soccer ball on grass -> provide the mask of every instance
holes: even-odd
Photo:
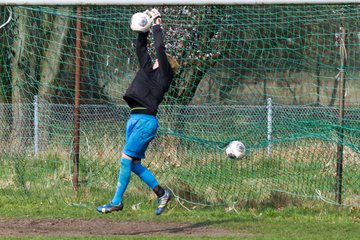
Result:
[[[239,159],[245,156],[245,153],[246,149],[244,144],[240,141],[231,141],[227,146],[225,151],[227,156],[232,159]]]

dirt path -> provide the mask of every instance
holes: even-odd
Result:
[[[214,227],[205,222],[201,224],[195,224],[171,222],[139,221],[121,221],[98,219],[87,220],[79,219],[72,219],[0,219],[0,236],[84,236],[107,235],[127,235],[142,236],[161,235],[198,236],[248,236],[252,234],[243,233],[226,229]]]

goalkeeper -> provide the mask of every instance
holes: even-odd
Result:
[[[124,99],[131,109],[131,113],[126,126],[126,142],[122,154],[120,162],[121,167],[120,170],[115,194],[112,200],[108,203],[97,208],[98,212],[105,213],[122,210],[124,205],[123,200],[123,195],[128,185],[131,176],[131,172],[133,172],[154,191],[158,198],[158,205],[156,209],[156,215],[160,215],[165,209],[171,197],[170,192],[162,188],[151,171],[141,164],[141,159],[145,158],[145,152],[149,144],[154,138],[156,134],[158,126],[158,121],[156,116],[158,108],[164,97],[178,68],[178,64],[176,60],[166,54],[161,23],[160,13],[155,8],[150,11],[144,12],[149,15],[152,22],[152,30],[156,54],[156,59],[153,64],[147,48],[147,39],[150,32],[139,32],[136,44],[136,52],[140,65],[140,69],[124,95]]]

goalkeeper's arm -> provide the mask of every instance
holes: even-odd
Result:
[[[138,36],[136,43],[136,52],[141,69],[142,68],[149,67],[150,69],[152,65],[151,61],[151,58],[148,52],[147,45],[147,37],[148,39],[149,32],[145,32],[145,33],[140,32],[139,31]]]
[[[159,69],[165,79],[169,81],[170,81],[171,78],[172,80],[173,72],[166,53],[166,48],[165,48],[163,32],[160,24],[162,19],[158,18],[157,24],[155,22],[152,28],[154,41],[154,44],[156,52],[156,56],[158,60],[159,64]]]

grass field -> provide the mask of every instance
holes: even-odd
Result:
[[[149,157],[157,161],[145,161],[159,178],[161,183],[165,183],[176,190],[177,198],[172,201],[167,211],[158,218],[154,213],[156,200],[155,195],[134,176],[125,195],[125,211],[108,215],[101,215],[96,212],[96,206],[105,202],[112,196],[118,172],[118,160],[100,158],[96,155],[92,158],[81,157],[80,174],[81,185],[78,192],[73,192],[71,180],[72,164],[70,157],[55,151],[35,159],[31,156],[3,157],[0,162],[0,239],[154,239],[333,239],[359,239],[360,233],[359,182],[359,167],[358,154],[350,149],[345,147],[343,203],[348,206],[339,208],[316,198],[316,190],[320,190],[324,197],[334,201],[334,151],[335,145],[324,141],[307,139],[292,143],[278,143],[273,149],[273,157],[267,156],[266,150],[255,150],[243,161],[228,161],[221,153],[193,144],[185,150],[172,148],[160,145],[155,147],[167,149],[169,154],[150,152]],[[159,144],[168,144],[167,140]]]
[[[259,239],[341,239],[359,239],[360,233],[360,208],[339,208],[331,205],[315,204],[310,202],[304,203],[300,206],[290,206],[283,208],[250,208],[236,209],[220,207],[213,207],[209,208],[196,206],[185,208],[173,200],[167,211],[161,216],[155,216],[153,204],[146,204],[136,208],[130,206],[122,212],[105,215],[98,214],[95,210],[95,206],[79,207],[70,206],[63,203],[56,204],[42,203],[31,201],[10,201],[1,195],[0,200],[0,239],[136,239]],[[79,234],[66,234],[66,227],[63,234],[57,235],[59,230],[54,222],[54,218],[59,223],[63,221],[71,221],[75,226],[79,220],[90,225],[100,221],[110,226],[117,223],[133,224],[132,229],[137,226],[139,235],[133,229],[130,236],[123,232],[117,236],[112,233],[107,234],[103,232],[97,234],[95,225],[92,233],[84,234],[79,226]],[[41,221],[50,223],[41,227],[34,225],[28,229],[29,236],[23,232],[13,232],[11,237],[4,235],[4,224],[13,223],[23,223],[20,221],[31,221],[35,223]],[[151,229],[146,229],[150,223],[163,226],[166,231],[154,233]],[[173,234],[165,226],[177,226],[177,233]],[[45,231],[44,226],[48,226],[48,230],[53,228],[55,236]],[[207,232],[195,232],[196,228],[204,228]],[[189,235],[189,228],[195,231]],[[20,225],[16,227],[22,229]],[[213,232],[213,236],[208,235]]]
[[[168,182],[180,190],[184,190],[181,196],[186,197],[186,187],[192,186],[189,197],[199,204],[189,204],[180,199],[174,199],[165,213],[159,217],[154,214],[156,198],[137,178],[133,178],[126,193],[125,211],[108,215],[101,215],[96,212],[96,206],[108,200],[113,194],[113,183],[117,176],[118,161],[102,161],[90,159],[82,159],[80,175],[83,185],[77,193],[72,190],[71,181],[71,162],[66,160],[60,155],[52,154],[40,159],[22,158],[3,158],[0,162],[0,239],[227,239],[347,239],[360,239],[360,207],[339,207],[320,201],[301,198],[265,188],[273,185],[273,189],[277,186],[294,193],[310,194],[321,187],[324,193],[333,191],[333,172],[326,163],[316,156],[305,158],[301,155],[304,151],[292,151],[292,154],[274,148],[277,158],[267,158],[260,153],[253,152],[251,159],[241,162],[229,162],[216,155],[211,159],[185,158],[177,162],[176,154],[162,162],[154,162],[151,167],[163,182]],[[343,180],[348,184],[344,197],[358,199],[358,159],[355,153],[352,161],[346,160],[346,174]],[[318,153],[327,159],[333,158],[327,155],[327,144],[320,142],[311,142],[311,147],[324,150]],[[214,203],[209,207],[202,207],[202,203]],[[240,199],[247,199],[247,202],[235,202]],[[226,191],[228,198],[224,197]]]

